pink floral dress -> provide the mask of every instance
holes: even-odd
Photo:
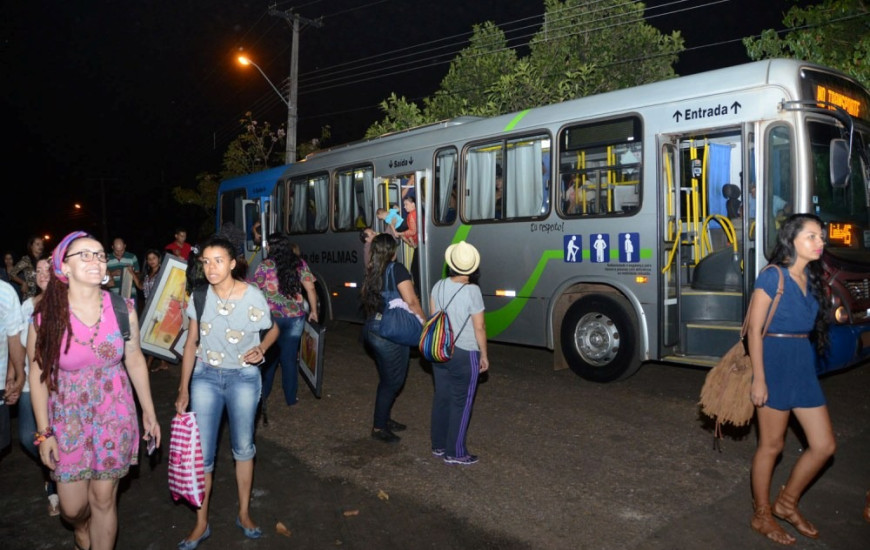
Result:
[[[131,464],[137,464],[139,435],[138,419],[130,381],[123,363],[124,342],[107,292],[103,291],[103,306],[98,330],[86,325],[70,313],[70,319],[74,338],[65,354],[67,338],[62,341],[58,373],[58,390],[49,394],[49,419],[58,443],[60,459],[50,477],[59,482],[69,482],[88,479],[107,480],[125,476]]]

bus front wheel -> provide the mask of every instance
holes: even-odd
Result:
[[[626,378],[635,372],[640,366],[636,351],[636,327],[628,310],[629,304],[623,300],[601,295],[589,295],[579,299],[568,309],[561,326],[561,343],[562,351],[571,370],[586,380],[603,383]]]

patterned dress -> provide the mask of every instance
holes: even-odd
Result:
[[[49,418],[57,439],[60,459],[50,477],[59,482],[69,482],[88,479],[117,479],[126,475],[131,464],[137,464],[139,435],[138,419],[130,382],[123,363],[124,343],[108,294],[103,291],[101,320],[96,335],[90,345],[95,326],[87,326],[70,313],[70,319],[74,337],[68,352],[64,354],[67,338],[62,339],[58,373],[58,390],[49,395]]]

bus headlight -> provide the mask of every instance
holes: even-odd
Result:
[[[834,311],[834,318],[837,323],[844,324],[849,322],[849,316],[847,311],[844,306],[838,306]]]

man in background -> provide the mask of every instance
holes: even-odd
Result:
[[[186,261],[188,260],[191,250],[191,245],[186,242],[187,234],[186,230],[183,228],[177,228],[174,235],[175,239],[174,241],[165,246],[165,250],[174,255],[180,257]]]

